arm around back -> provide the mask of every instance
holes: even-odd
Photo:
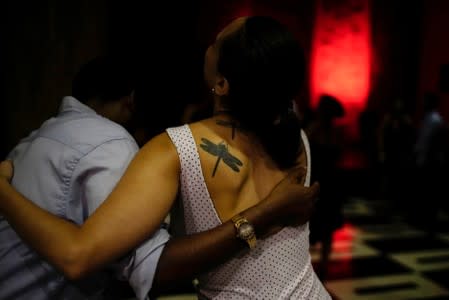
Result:
[[[241,251],[248,250],[247,244],[236,237],[236,232],[232,221],[228,221],[217,227],[197,234],[171,239],[165,247],[159,260],[154,280],[155,286],[162,289],[177,280],[190,279],[200,274],[208,271],[234,256]],[[313,211],[314,205],[319,194],[319,184],[315,183],[310,187],[304,187],[303,182],[306,171],[302,168],[292,170],[281,182],[280,181],[268,196],[258,204],[240,213],[253,224],[258,238],[264,238],[277,232],[285,226],[299,226],[308,222]]]
[[[59,218],[49,213],[35,205],[12,188],[5,179],[0,180],[0,211],[7,219],[20,236],[32,247],[65,274],[69,279],[77,279],[92,271],[100,268],[118,258],[137,246],[158,229],[160,224],[168,212],[177,194],[179,175],[179,163],[175,149],[166,134],[161,134],[150,141],[140,150],[130,164],[123,177],[102,205],[80,226]]]

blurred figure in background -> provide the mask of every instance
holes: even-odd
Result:
[[[382,166],[382,173],[385,196],[393,215],[402,215],[404,211],[404,203],[400,199],[410,199],[409,195],[403,194],[411,190],[407,188],[412,178],[411,175],[413,167],[413,146],[415,139],[415,130],[411,118],[405,109],[404,103],[401,99],[397,99],[391,103],[390,109],[384,116],[380,125],[379,136],[379,160]]]
[[[430,233],[434,233],[437,225],[439,210],[444,207],[443,200],[448,198],[445,198],[444,177],[441,176],[448,166],[448,141],[447,124],[438,111],[440,102],[438,95],[431,93],[426,93],[424,100],[424,115],[418,130],[417,138],[415,146],[416,170],[416,175],[415,177],[417,181],[415,186],[419,188],[419,195],[416,199],[425,199],[427,205],[423,206],[419,206],[419,211],[416,203],[411,207],[416,208],[411,213],[410,220],[414,222],[421,222],[420,226],[425,229]]]
[[[320,181],[320,198],[310,222],[310,237],[311,245],[321,241],[321,252],[320,263],[317,270],[318,275],[322,281],[327,276],[326,272],[332,245],[332,238],[334,231],[342,226],[343,222],[342,208],[343,200],[342,190],[338,181],[338,163],[342,154],[342,134],[335,122],[339,118],[343,117],[345,113],[344,109],[339,100],[332,96],[328,95],[321,95],[316,112],[316,117],[309,125],[307,131],[309,137],[313,163],[312,176],[312,181]]]

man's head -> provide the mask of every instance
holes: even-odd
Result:
[[[319,114],[322,119],[328,120],[330,121],[336,118],[340,118],[344,116],[345,115],[345,111],[343,106],[339,100],[335,97],[331,95],[325,94],[324,94],[320,96],[318,105],[317,109]]]
[[[112,56],[101,56],[94,59],[83,65],[75,76],[72,82],[72,96],[81,102],[91,107],[99,114],[120,124],[126,124],[131,118],[134,105],[134,101],[133,96],[135,85],[130,66],[120,59]]]

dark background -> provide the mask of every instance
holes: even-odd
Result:
[[[205,96],[202,78],[202,61],[205,48],[222,26],[238,15],[246,12],[272,15],[287,24],[300,39],[310,56],[311,41],[316,1],[304,0],[269,0],[183,1],[114,2],[102,0],[92,1],[85,0],[69,1],[44,0],[38,1],[2,1],[1,47],[0,52],[2,116],[2,140],[0,153],[3,157],[18,141],[48,118],[56,113],[62,97],[70,93],[70,81],[79,66],[87,60],[101,53],[114,52],[131,58],[141,82],[140,98],[146,100],[139,111],[142,118],[149,120],[164,118],[169,121],[180,109],[181,103],[201,101]],[[367,108],[381,115],[387,108],[392,99],[403,98],[415,121],[420,119],[422,111],[422,97],[426,91],[441,91],[443,100],[442,114],[449,118],[449,98],[447,92],[449,53],[449,0],[426,0],[402,1],[377,0],[371,2],[372,39],[374,58],[373,80]],[[164,115],[153,113],[161,103],[171,103],[172,116],[169,109]],[[302,101],[308,102],[307,87]],[[363,163],[356,168],[365,168]]]

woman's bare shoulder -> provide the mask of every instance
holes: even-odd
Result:
[[[173,160],[177,162],[178,158],[176,149],[169,136],[166,132],[164,132],[157,135],[151,139],[140,149],[139,154],[141,157],[145,157],[157,155],[162,159],[163,158]]]

